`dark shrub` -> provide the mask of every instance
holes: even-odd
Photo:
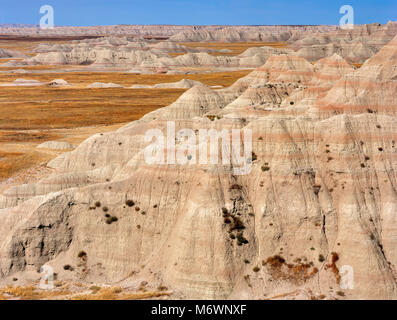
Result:
[[[126,200],[125,204],[130,207],[134,206],[135,204],[136,203],[132,200]]]

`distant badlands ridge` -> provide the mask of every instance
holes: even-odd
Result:
[[[221,30],[235,31],[244,32],[242,31],[251,32],[269,33],[295,31],[293,32],[318,31],[330,31],[339,29],[335,26],[235,26],[213,25],[204,26],[184,25],[125,25],[103,26],[59,26],[52,29],[42,29],[38,26],[20,25],[0,25],[0,34],[9,35],[38,36],[44,36],[55,35],[59,36],[86,35],[94,36],[115,35],[159,37],[169,37],[184,32],[216,32]]]
[[[12,60],[1,65],[8,67],[21,67],[35,65],[81,65],[92,71],[105,68],[112,70],[121,69],[135,73],[159,72],[164,73],[186,73],[182,68],[191,67],[207,68],[212,70],[227,69],[255,68],[264,64],[271,55],[290,54],[300,56],[311,62],[337,54],[349,62],[361,64],[374,55],[397,34],[397,23],[391,22],[385,25],[376,24],[355,26],[353,30],[343,30],[335,26],[200,26],[120,26],[98,27],[59,27],[52,30],[42,30],[35,28],[4,28],[8,33],[25,37],[30,36],[72,35],[81,36],[85,32],[98,38],[73,40],[63,44],[48,45],[42,42],[34,51],[38,54],[32,57],[26,57],[20,52],[13,52],[6,50],[0,50],[0,58],[19,58],[19,60]],[[289,48],[253,47],[236,56],[228,55],[228,49],[219,50],[206,48],[194,48],[180,44],[186,42],[281,42],[287,44]],[[157,37],[166,37],[161,41],[151,39]],[[211,54],[221,51],[222,55]],[[181,54],[175,57],[175,53]]]
[[[339,26],[331,25],[294,25],[290,26],[286,25],[278,26],[230,26],[218,25],[198,26],[168,25],[126,25],[74,27],[69,26],[63,27],[55,27],[52,29],[42,29],[38,27],[24,27],[0,25],[0,35],[15,35],[35,37],[40,36],[107,36],[116,35],[153,38],[159,37],[173,41],[221,41],[225,42],[230,41],[261,41],[265,42],[276,41],[287,41],[291,42],[310,34],[337,32],[341,30]],[[377,23],[365,25],[355,25],[355,34],[377,33],[378,38],[390,34],[390,29],[396,29],[396,24],[390,21],[387,25],[382,25]]]

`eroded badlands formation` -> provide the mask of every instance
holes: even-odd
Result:
[[[134,73],[167,72],[180,72],[181,68],[192,67],[219,69],[255,68],[265,64],[270,55],[289,53],[303,57],[310,62],[315,62],[322,58],[328,57],[336,53],[351,63],[361,64],[376,53],[397,34],[397,23],[390,22],[385,25],[376,24],[355,26],[354,30],[343,30],[334,26],[322,26],[292,27],[288,26],[228,27],[215,26],[207,27],[171,27],[167,29],[160,26],[119,26],[98,28],[68,27],[58,27],[53,30],[37,30],[33,28],[3,28],[6,33],[18,35],[22,33],[29,34],[30,29],[36,30],[37,34],[64,36],[70,36],[75,34],[95,36],[99,38],[72,41],[66,44],[58,44],[52,45],[43,43],[35,49],[36,55],[20,60],[11,60],[6,62],[1,66],[14,67],[20,67],[36,65],[74,65],[85,66],[91,70],[101,68],[130,70]],[[288,43],[291,48],[285,49],[265,47],[250,48],[237,56],[225,55],[225,49],[195,48],[180,44],[182,42],[275,42]],[[16,52],[8,52],[0,50],[0,58],[24,57]],[[149,39],[165,36],[166,41],[158,42]],[[107,37],[98,37],[99,30]]]
[[[253,47],[237,57],[215,57],[199,50],[195,52],[171,41],[153,45],[147,41],[109,38],[77,41],[70,45],[40,46],[36,57],[25,59],[25,64],[117,64],[124,60],[132,65],[229,65],[238,66],[257,63],[259,67],[227,88],[215,89],[187,80],[165,86],[190,88],[171,105],[157,110],[111,133],[99,133],[84,141],[73,151],[64,153],[48,163],[49,173],[39,181],[8,187],[0,197],[0,274],[2,283],[9,283],[13,277],[29,279],[38,277],[37,271],[44,264],[50,265],[61,279],[98,283],[111,283],[138,287],[144,280],[151,288],[163,285],[172,290],[174,298],[234,298],[238,299],[287,298],[397,298],[396,270],[397,258],[396,239],[397,171],[397,50],[396,24],[363,26],[353,31],[322,30],[322,37],[302,37],[302,31],[289,36],[277,35],[284,41],[296,40],[292,43],[299,51]],[[186,164],[149,164],[144,160],[145,134],[150,128],[166,131],[168,121],[175,122],[176,130],[223,129],[252,130],[252,153],[247,161],[253,166],[248,174],[236,175],[236,164],[193,164],[194,157],[186,155]],[[171,40],[186,41],[200,34],[200,42],[215,39],[230,40],[221,30],[191,30],[172,36]],[[354,288],[343,286],[343,271],[347,265],[354,273]],[[169,48],[188,53],[174,58],[165,56]],[[39,148],[74,148],[49,142]],[[184,141],[181,137],[169,141],[180,147]],[[363,62],[372,56],[357,70],[350,62]],[[231,36],[235,40],[242,36],[242,32]],[[99,87],[113,84],[95,84]]]

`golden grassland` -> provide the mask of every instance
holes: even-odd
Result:
[[[27,286],[23,287],[19,286],[15,287],[9,286],[0,290],[0,300],[16,299],[27,300],[53,299],[57,297],[67,295],[71,292],[64,290],[39,290],[32,286]]]
[[[138,119],[147,113],[170,104],[175,101],[186,89],[139,89],[117,88],[86,88],[86,85],[97,81],[102,82],[112,82],[126,86],[134,84],[144,84],[153,85],[157,83],[174,82],[186,78],[199,81],[205,84],[228,86],[232,84],[238,79],[248,74],[250,70],[240,71],[185,75],[134,75],[122,73],[79,73],[31,74],[24,78],[48,82],[56,78],[61,78],[76,86],[59,88],[45,86],[23,87],[0,87],[0,130],[21,130],[67,128],[86,126],[107,125],[118,123],[123,123]],[[7,74],[0,74],[0,83],[12,82],[21,75]],[[6,134],[0,135],[0,142]],[[14,133],[16,140],[19,136]]]
[[[69,300],[130,300],[147,299],[159,297],[163,296],[167,296],[170,294],[166,292],[157,291],[151,292],[125,292],[119,287],[114,287],[104,288],[96,287],[91,293],[87,294],[81,294],[72,296]]]
[[[169,296],[170,293],[163,291],[143,291],[135,292],[125,291],[119,287],[103,287],[93,286],[87,289],[85,285],[79,285],[75,284],[73,290],[70,289],[71,285],[61,283],[56,284],[56,288],[52,290],[41,290],[32,285],[28,286],[9,286],[0,289],[0,300],[66,300],[129,300],[148,299]],[[77,286],[81,292],[76,291]]]
[[[26,54],[30,54],[30,52],[36,48],[38,44],[37,42],[22,41],[14,40],[0,40],[0,48],[10,50],[18,51],[22,52]]]
[[[23,69],[28,71],[43,70],[67,70],[71,68],[71,67],[76,68],[82,68],[82,66],[75,66],[67,65],[69,66],[49,65],[35,65],[19,67],[8,67],[2,66],[0,65],[0,71],[7,71],[19,69]],[[11,60],[22,60],[24,59],[14,58],[7,58],[3,59],[0,59],[0,64],[10,61]],[[20,77],[23,77],[27,75],[21,74],[20,73]]]
[[[48,161],[54,158],[48,154],[41,152],[35,151],[31,151],[22,153],[14,152],[4,152],[0,151],[0,180],[8,178],[12,176],[16,173],[24,169],[29,168],[39,163]]]
[[[217,85],[228,86],[232,84],[238,79],[248,74],[251,70],[240,70],[238,71],[201,73],[182,75],[154,74],[141,74],[143,75],[119,72],[58,72],[46,73],[16,74],[6,73],[0,74],[0,83],[9,83],[19,78],[37,80],[43,82],[48,82],[57,79],[63,79],[74,85],[78,85],[85,86],[94,82],[113,82],[125,86],[130,86],[134,84],[144,84],[153,85],[159,83],[172,82],[179,81],[183,79],[189,79],[199,81],[208,85]]]
[[[143,90],[139,89],[108,88],[104,89],[97,88],[93,89],[82,88],[78,89],[72,88],[28,87],[9,87],[5,89],[0,87],[0,130],[22,130],[68,128],[101,125],[108,125],[116,123],[123,123],[138,119],[145,114],[158,108],[166,106],[176,100],[184,91],[180,89]]]
[[[127,73],[91,73],[87,72],[63,73],[39,73],[26,75],[0,74],[0,83],[11,82],[20,77],[46,82],[58,78],[62,78],[74,85],[73,87],[57,88],[45,86],[25,87],[0,87],[0,180],[10,177],[24,169],[32,167],[40,163],[47,162],[58,154],[54,152],[50,153],[34,148],[37,144],[47,141],[60,139],[77,144],[98,130],[109,128],[117,129],[121,125],[140,118],[147,113],[173,103],[186,89],[138,89],[116,88],[85,88],[89,84],[95,82],[112,82],[127,86],[134,84],[144,84],[153,85],[158,83],[173,82],[186,78],[198,81],[208,85],[215,85],[230,86],[238,79],[248,74],[250,70],[242,71],[222,72],[182,75],[165,75],[161,74],[145,75],[135,75]],[[87,127],[93,128],[76,134],[76,129]],[[74,133],[73,141],[69,140]]]
[[[95,133],[95,128],[102,126],[110,126],[114,124],[121,124],[138,119],[149,112],[172,103],[185,90],[134,90],[113,88],[107,89],[58,89],[46,87],[34,88],[9,87],[6,89],[1,87],[0,100],[0,166],[0,180],[11,177],[20,171],[48,161],[57,155],[57,153],[49,153],[33,147],[45,141],[59,139],[66,140],[71,133],[75,134],[76,128],[85,127],[94,127],[91,131],[87,130],[76,136],[72,142],[80,143],[84,139]],[[59,132],[61,128],[71,129],[70,133],[66,130]]]

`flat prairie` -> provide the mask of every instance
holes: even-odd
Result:
[[[36,149],[37,145],[50,140],[66,141],[76,145],[94,133],[114,130],[126,123],[140,118],[147,113],[173,103],[186,89],[141,89],[119,88],[85,88],[89,84],[95,82],[112,82],[128,87],[134,84],[142,84],[153,85],[158,83],[175,82],[184,79],[196,80],[208,85],[214,85],[229,86],[238,79],[248,74],[251,70],[180,75],[153,74],[149,75],[135,75],[130,73],[90,72],[65,72],[59,69],[58,72],[44,73],[18,74],[4,73],[0,74],[0,83],[9,83],[19,78],[38,80],[45,83],[59,78],[67,81],[74,86],[54,88],[46,85],[29,87],[6,86],[0,87],[0,181],[10,177],[24,169],[46,162],[58,155],[60,151]],[[50,68],[55,69],[56,65]]]
[[[111,82],[128,87],[134,84],[142,84],[153,85],[159,83],[175,82],[184,79],[189,79],[199,81],[207,85],[217,85],[228,86],[232,84],[238,79],[248,74],[251,70],[244,70],[225,72],[215,72],[177,75],[159,74],[135,74],[124,72],[66,72],[62,70],[59,72],[54,71],[47,73],[42,72],[40,73],[19,74],[7,73],[0,73],[0,84],[8,83],[20,78],[36,80],[43,82],[48,82],[57,79],[63,79],[74,85],[86,86],[94,82]],[[0,67],[0,69],[5,71],[17,68]],[[40,70],[47,69],[47,66],[35,66]],[[54,70],[57,66],[50,66]],[[4,91],[0,92],[1,95]],[[0,87],[0,90],[4,89]],[[8,86],[5,90],[8,90]]]

